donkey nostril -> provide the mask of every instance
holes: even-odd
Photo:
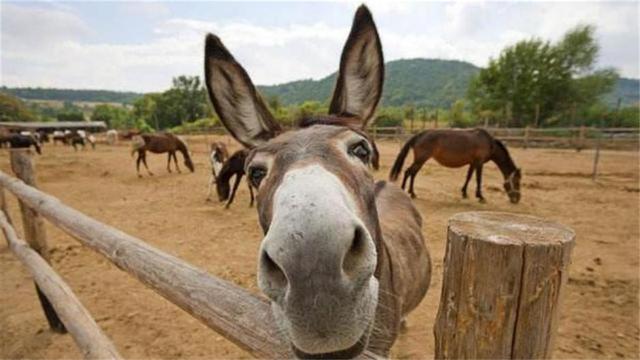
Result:
[[[267,251],[263,251],[260,262],[261,272],[262,277],[266,281],[268,285],[271,290],[282,290],[286,287],[287,283],[287,279],[284,273],[280,267],[269,255]]]
[[[359,226],[355,228],[354,235],[350,247],[345,255],[343,262],[343,269],[347,275],[351,276],[356,269],[358,268],[362,261],[365,257],[366,243],[366,236],[364,230]]]

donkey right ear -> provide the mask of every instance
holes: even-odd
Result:
[[[217,36],[209,33],[206,37],[205,52],[205,78],[209,97],[217,113],[226,129],[230,132],[232,136],[246,147],[251,148],[263,143],[274,137],[282,130],[271,114],[263,100],[256,90],[247,73],[236,61]]]

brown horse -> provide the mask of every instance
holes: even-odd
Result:
[[[299,358],[344,358],[356,356],[366,348],[380,355],[387,355],[398,334],[403,318],[420,303],[429,286],[431,270],[429,254],[421,234],[422,221],[410,198],[396,186],[383,182],[375,183],[371,173],[373,144],[362,130],[373,117],[382,92],[384,65],[380,40],[370,12],[364,5],[356,11],[352,29],[343,51],[336,85],[329,111],[336,124],[320,121],[305,128],[284,132],[273,117],[245,71],[216,36],[209,34],[206,39],[205,56],[205,75],[208,94],[220,119],[232,136],[250,150],[244,166],[251,186],[257,190],[258,219],[264,234],[259,254],[258,285],[271,302],[275,324]]]
[[[454,168],[469,165],[465,182],[462,188],[462,197],[467,199],[467,186],[474,172],[477,180],[476,195],[480,202],[485,202],[481,189],[483,165],[489,161],[494,161],[504,176],[504,188],[512,203],[518,203],[520,199],[520,190],[521,170],[516,166],[504,144],[491,136],[488,132],[482,129],[461,130],[457,129],[440,129],[438,130],[428,130],[415,135],[405,143],[396,159],[389,176],[390,180],[395,181],[401,171],[406,157],[411,148],[414,153],[414,162],[405,172],[401,188],[405,189],[406,182],[410,178],[409,192],[414,199],[416,196],[414,190],[414,180],[420,169],[428,159],[433,158],[441,165]]]
[[[176,151],[181,152],[184,158],[184,163],[192,173],[195,169],[189,153],[186,143],[176,136],[169,133],[159,133],[157,134],[146,134],[138,135],[133,138],[132,149],[131,155],[137,152],[138,156],[136,162],[136,168],[138,176],[142,177],[139,170],[141,161],[143,163],[149,175],[153,177],[153,173],[149,169],[146,162],[146,150],[155,153],[168,153],[167,170],[170,174],[172,172],[170,167],[172,157],[177,171],[181,173],[177,160]]]
[[[219,174],[225,162],[229,156],[228,151],[226,145],[222,142],[214,142],[210,144],[210,153],[209,157],[211,166],[211,173],[209,181],[206,201],[210,201],[213,184],[215,184],[217,180]]]
[[[225,208],[229,208],[235,197],[238,188],[242,178],[245,174],[245,168],[244,170],[245,161],[249,153],[248,149],[241,149],[229,157],[222,167],[216,179],[216,188],[219,199],[219,201],[227,201]],[[252,207],[254,202],[254,197],[253,190],[250,184],[248,182],[250,195],[250,207]],[[232,189],[230,189],[230,181],[232,176],[235,176],[234,184]]]

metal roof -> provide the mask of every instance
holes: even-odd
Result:
[[[63,121],[61,122],[0,122],[0,128],[2,127],[12,129],[34,130],[43,129],[55,130],[58,129],[106,129],[107,127],[104,121],[92,121],[88,122],[80,121],[75,122],[69,121]]]

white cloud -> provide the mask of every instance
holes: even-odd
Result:
[[[156,19],[151,39],[143,43],[115,43],[91,41],[92,28],[70,8],[14,5],[2,2],[2,67],[0,71],[2,84],[12,86],[52,86],[70,88],[93,88],[146,91],[158,91],[170,86],[171,77],[181,74],[202,75],[203,40],[206,32],[217,33],[257,84],[271,84],[306,78],[321,78],[337,69],[341,49],[349,31],[351,20],[347,15],[342,26],[329,26],[322,18],[303,24],[292,23],[275,26],[258,25],[249,21],[223,20],[212,22],[183,18],[157,19],[168,15],[165,4],[151,3],[129,4],[129,11],[139,11]],[[628,6],[608,6],[604,4],[567,5],[539,4],[454,3],[441,5],[439,13],[432,13],[429,4],[402,3],[398,8],[375,2],[370,6],[378,22],[386,60],[419,57],[465,60],[480,66],[486,65],[490,56],[496,57],[504,46],[535,36],[556,39],[576,23],[587,22],[597,24],[602,47],[601,65],[616,65],[627,76],[638,77],[638,20]],[[398,28],[399,23],[423,17],[425,26]]]

